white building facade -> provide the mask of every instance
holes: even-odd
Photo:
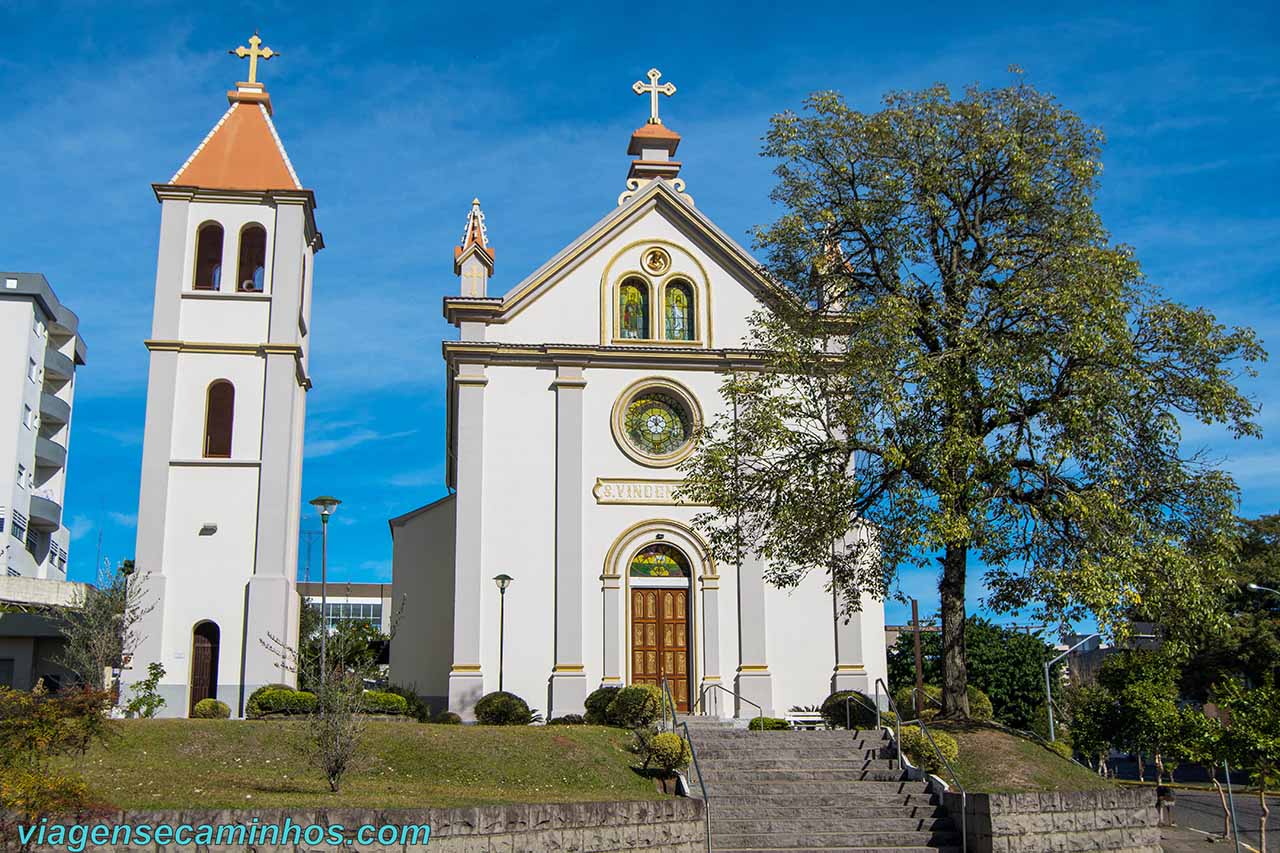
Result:
[[[70,535],[63,521],[63,514],[70,429],[77,368],[85,363],[85,343],[79,334],[77,316],[60,303],[43,274],[0,272],[0,412],[0,568],[0,574],[9,577],[25,577],[65,581]]]
[[[153,186],[161,209],[149,374],[135,565],[155,606],[139,629],[143,638],[125,680],[141,680],[154,660],[164,665],[162,715],[185,716],[199,699],[215,696],[239,715],[250,692],[266,683],[294,681],[279,643],[296,643],[299,601],[296,586],[303,432],[308,375],[309,322],[314,256],[324,245],[314,220],[314,195],[300,184],[272,122],[270,98],[253,74],[227,95],[231,107],[172,179]]]
[[[778,590],[765,582],[762,562],[750,557],[740,566],[717,565],[691,520],[704,509],[680,504],[673,495],[697,430],[726,407],[719,388],[728,372],[761,369],[759,357],[742,349],[751,313],[789,297],[760,275],[757,263],[708,219],[685,192],[674,154],[681,138],[657,121],[656,106],[649,122],[632,135],[627,186],[612,211],[522,282],[502,295],[489,294],[495,256],[476,201],[454,259],[462,293],[444,299],[444,312],[461,333],[443,346],[448,372],[449,497],[392,520],[394,599],[406,604],[391,650],[390,678],[469,718],[476,700],[501,684],[550,716],[582,712],[585,695],[599,686],[667,682],[681,710],[728,716],[784,714],[790,706],[819,703],[833,689],[871,690],[886,673],[882,603],[868,597],[853,619],[836,618],[836,602],[821,577],[811,575],[795,590]],[[493,578],[512,576],[504,601]]]

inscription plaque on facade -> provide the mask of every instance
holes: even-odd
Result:
[[[676,505],[686,503],[676,499],[675,492],[683,483],[678,480],[663,480],[612,478],[598,478],[592,492],[598,504],[661,505]]]

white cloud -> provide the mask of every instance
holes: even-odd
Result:
[[[77,515],[72,518],[68,528],[71,541],[77,541],[81,539],[91,532],[95,527],[94,521],[83,515]]]
[[[340,437],[315,440],[307,443],[305,447],[305,457],[310,458],[318,458],[331,455],[345,451],[357,446],[376,441],[381,441],[405,437],[414,434],[417,430],[407,430],[388,433],[381,433],[371,429],[361,429],[354,430]]]
[[[114,511],[110,511],[107,516],[115,523],[121,526],[130,527],[136,527],[137,523],[137,517],[136,513],[133,514]]]

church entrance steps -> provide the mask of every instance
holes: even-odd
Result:
[[[883,731],[815,731],[769,732],[690,728],[708,800],[712,850],[739,853],[771,851],[826,851],[830,853],[924,853],[928,851],[959,851],[960,839],[954,824],[923,782],[908,780],[896,766],[889,739]]]

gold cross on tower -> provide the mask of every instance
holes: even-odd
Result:
[[[658,81],[662,75],[658,69],[652,68],[647,73],[649,84],[637,80],[633,85],[633,91],[638,95],[649,94],[651,99],[651,113],[648,123],[653,124],[662,124],[659,115],[659,95],[673,96],[676,92],[676,86],[669,82],[659,85]]]
[[[268,47],[259,48],[262,42],[256,30],[254,35],[249,40],[249,47],[240,46],[227,52],[241,58],[247,57],[249,61],[248,83],[256,83],[257,62],[260,57],[265,61],[279,54]]]

